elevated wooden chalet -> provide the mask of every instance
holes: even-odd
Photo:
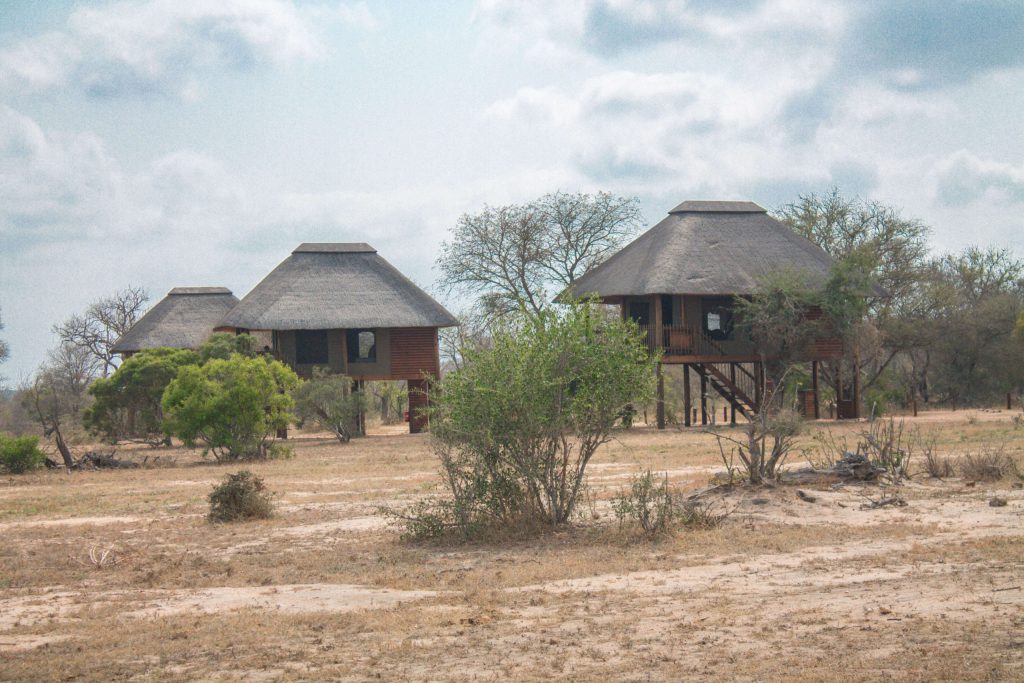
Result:
[[[666,218],[577,281],[572,292],[579,297],[596,296],[603,302],[620,306],[623,317],[634,319],[647,334],[648,348],[661,350],[663,364],[681,364],[684,369],[685,424],[691,425],[690,371],[700,377],[702,421],[707,422],[706,400],[709,388],[723,397],[731,407],[733,422],[737,412],[748,416],[759,409],[758,400],[763,394],[764,375],[758,351],[750,339],[740,334],[734,323],[735,299],[754,292],[760,277],[783,267],[804,272],[812,285],[825,285],[832,262],[827,252],[768,215],[765,209],[752,202],[726,201],[686,201],[672,210]],[[819,417],[818,386],[818,362],[842,357],[843,348],[839,339],[818,339],[805,359],[811,363],[813,380],[812,415]],[[658,427],[664,427],[663,388],[659,368]],[[856,416],[856,398],[851,396],[845,407],[848,416]],[[810,310],[809,316],[820,315],[820,311]]]
[[[359,383],[369,380],[408,380],[409,390],[410,432],[420,432],[427,426],[422,409],[426,406],[429,390],[427,377],[440,376],[438,329],[458,325],[455,317],[378,254],[374,248],[364,243],[303,243],[251,291],[221,321],[217,329],[241,332],[270,331],[273,354],[305,377],[318,366],[347,375]]]
[[[113,344],[112,351],[126,358],[142,350],[162,347],[196,349],[209,338],[226,313],[232,309],[239,301],[228,288],[220,287],[179,287],[173,289],[144,315],[123,335]]]

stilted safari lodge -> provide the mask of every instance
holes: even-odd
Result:
[[[765,377],[758,348],[736,328],[734,312],[736,299],[754,293],[760,278],[780,268],[804,272],[811,286],[823,286],[832,264],[831,257],[818,246],[792,231],[755,203],[735,201],[686,201],[670,211],[666,218],[577,281],[572,292],[579,297],[595,296],[605,303],[619,305],[623,317],[635,320],[646,335],[649,349],[662,351],[662,364],[683,365],[685,425],[692,424],[691,371],[700,379],[701,422],[708,422],[707,401],[710,389],[722,397],[729,405],[733,422],[737,412],[747,417],[759,411]],[[805,358],[811,365],[813,390],[803,393],[807,415],[821,416],[818,397],[819,363],[842,357],[842,342],[836,338],[817,339]],[[838,417],[857,417],[857,401],[841,384],[837,388]],[[663,378],[659,367],[658,426],[665,427]],[[821,316],[820,310],[810,309],[808,317]]]
[[[420,432],[426,427],[425,409],[429,392],[429,378],[440,376],[438,328],[459,325],[455,317],[365,243],[304,243],[249,292],[220,322],[217,329],[238,332],[270,332],[271,352],[302,376],[309,376],[318,366],[350,377],[359,384],[368,380],[407,380],[409,388],[410,432]]]

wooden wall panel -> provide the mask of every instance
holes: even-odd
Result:
[[[395,328],[391,331],[391,375],[396,378],[419,379],[425,373],[438,377],[440,370],[439,365],[437,328]]]

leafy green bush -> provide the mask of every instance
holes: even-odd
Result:
[[[96,400],[83,414],[83,425],[93,433],[102,435],[112,442],[125,439],[137,439],[156,444],[164,440],[162,398],[165,389],[176,376],[180,367],[199,364],[199,356],[188,349],[156,348],[142,351],[125,360],[112,376],[95,380],[87,390]]]
[[[230,522],[251,519],[261,519],[270,518],[273,514],[273,494],[267,490],[262,479],[249,471],[241,471],[234,474],[227,474],[222,482],[214,487],[208,497],[210,508],[208,519],[212,522]]]
[[[521,317],[494,333],[491,347],[465,351],[465,367],[446,376],[440,392],[435,392],[431,423],[435,451],[440,458],[447,495],[432,507],[436,528],[456,528],[466,537],[487,526],[559,525],[570,520],[585,482],[585,470],[594,453],[611,438],[611,432],[628,403],[642,404],[653,396],[655,358],[650,357],[634,324],[602,316],[597,308],[579,302],[559,312],[545,312],[535,317]]]
[[[7,471],[13,474],[19,474],[41,466],[45,460],[46,456],[38,447],[39,437],[35,436],[29,436],[15,437],[0,433],[0,464]]]
[[[359,414],[366,409],[367,400],[362,392],[352,390],[352,381],[349,377],[317,368],[310,379],[301,383],[293,392],[297,416],[304,421],[311,420],[319,424],[322,428],[333,432],[342,443],[347,443],[357,431]]]
[[[291,369],[279,362],[262,357],[250,358],[235,354],[228,359],[213,359],[201,366],[183,366],[166,390],[162,402],[166,431],[191,445],[198,441],[219,461],[266,457],[268,441],[276,430],[286,428],[293,416],[291,412],[294,404],[290,392],[298,386],[299,379]]]
[[[199,347],[198,352],[200,360],[204,363],[213,359],[228,360],[233,353],[248,357],[257,355],[259,348],[259,342],[254,336],[247,334],[237,334],[225,332],[218,332],[210,336],[208,340]]]

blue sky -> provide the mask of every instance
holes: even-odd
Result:
[[[771,208],[835,184],[844,192],[890,203],[931,225],[937,251],[992,244],[1024,253],[1024,5],[1013,1],[832,2],[820,0],[615,0],[412,2],[289,2],[285,0],[127,0],[91,3],[0,0],[0,307],[13,357],[0,370],[12,384],[30,375],[52,345],[51,325],[129,283],[147,287],[156,301],[174,285],[225,285],[241,297],[301,241],[364,241],[429,290],[437,248],[460,214],[491,204],[525,201],[551,191],[603,190],[639,197],[650,225],[685,198],[749,199]]]

